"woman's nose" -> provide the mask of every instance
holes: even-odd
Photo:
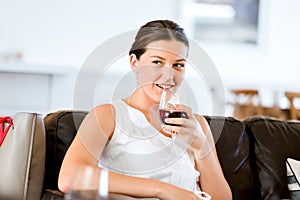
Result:
[[[167,65],[163,67],[163,71],[162,74],[164,78],[169,79],[173,79],[174,75],[173,68],[171,66]]]

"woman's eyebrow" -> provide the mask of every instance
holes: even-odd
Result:
[[[186,59],[182,58],[183,59],[178,59],[175,61],[179,62],[184,61],[185,63]]]
[[[152,58],[158,58],[162,60],[164,60],[166,59],[160,56],[149,56]],[[186,61],[186,59],[182,58],[181,59],[177,59],[176,62]]]
[[[152,58],[158,58],[162,60],[164,60],[166,59],[160,56],[149,56]]]

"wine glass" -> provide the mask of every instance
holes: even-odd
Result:
[[[105,169],[103,169],[87,166],[83,167],[79,167],[75,172],[73,177],[71,178],[71,182],[70,187],[64,198],[66,200],[107,200],[108,198],[108,171]]]
[[[159,112],[161,121],[164,125],[181,126],[180,124],[173,124],[165,122],[165,119],[168,118],[188,118],[188,116],[186,112],[178,110],[176,110],[174,105],[172,103],[171,104],[167,98],[167,91],[164,89],[162,92],[159,107]],[[174,141],[176,137],[176,133],[175,132],[171,132],[171,138],[172,146],[174,145]]]

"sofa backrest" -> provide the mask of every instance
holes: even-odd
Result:
[[[251,148],[254,155],[253,159],[255,163],[260,185],[261,199],[290,199],[290,197],[287,185],[287,178],[285,161],[288,157],[300,160],[300,152],[299,148],[300,144],[300,121],[283,121],[272,118],[256,117],[245,119],[244,122],[253,147]]]
[[[221,165],[226,179],[231,187],[233,194],[233,199],[279,199],[290,198],[286,180],[286,173],[285,160],[289,157],[300,160],[300,152],[298,148],[300,144],[300,122],[287,121],[282,121],[271,118],[259,117],[254,117],[246,119],[242,121],[229,117],[215,117],[205,116],[211,128],[216,144],[216,148]],[[58,190],[57,182],[60,167],[65,154],[75,135],[80,124],[86,115],[87,111],[58,111],[47,115],[44,119],[46,134],[46,163],[44,189]]]
[[[245,129],[245,125],[239,120],[229,117],[213,117],[205,116],[211,128],[216,143],[216,147],[220,162],[225,176],[233,192],[233,199],[241,199],[245,200],[250,199],[256,199],[259,192],[255,176],[250,157],[250,141]],[[86,111],[64,111],[49,113],[44,119],[46,134],[46,139],[47,143],[46,148],[46,165],[44,189],[57,190],[58,188],[57,183],[60,167],[65,154],[75,135],[80,124],[87,113]]]
[[[74,138],[77,132],[79,126],[87,113],[86,111],[78,111],[63,110],[51,113],[50,113],[44,117],[44,121],[46,133],[46,160],[45,173],[44,190],[58,190],[58,177],[61,165],[66,152]]]
[[[232,191],[233,199],[248,200],[259,199],[259,187],[257,183],[257,179],[254,168],[253,161],[251,158],[250,149],[250,142],[248,134],[246,131],[245,126],[242,122],[234,118],[230,117],[213,117],[205,116],[209,124],[216,143],[216,148],[219,160],[225,177]]]

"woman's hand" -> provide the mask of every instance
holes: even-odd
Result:
[[[161,187],[160,188],[158,194],[159,199],[164,200],[200,200],[200,199],[194,192],[186,190],[183,189],[166,183],[161,183],[165,185]]]
[[[196,118],[191,108],[183,105],[176,104],[174,109],[179,111],[183,111],[187,113],[188,117],[187,119],[185,118],[167,118],[165,119],[166,123],[171,124],[175,124],[178,126],[169,125],[165,125],[163,129],[166,133],[174,135],[186,144],[189,148],[193,150],[193,151],[197,157],[197,158],[201,159],[203,158],[211,152],[213,148],[212,147],[209,142],[204,132],[203,131],[199,122]]]

